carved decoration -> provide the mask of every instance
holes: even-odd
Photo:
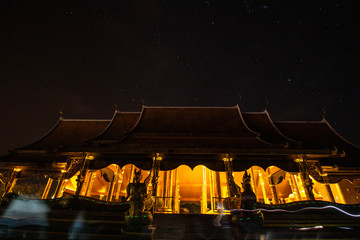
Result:
[[[321,167],[318,161],[314,162],[312,161],[304,160],[306,165],[306,170],[316,181],[321,183],[325,183],[325,180],[322,175],[323,174],[322,171]]]
[[[226,172],[227,177],[227,181],[229,188],[230,193],[230,197],[236,197],[236,198],[240,197],[241,192],[241,188],[235,183],[233,175],[232,161],[228,160],[230,161],[224,161]]]

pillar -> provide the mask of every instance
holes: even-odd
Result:
[[[45,188],[42,196],[41,199],[47,199],[48,195],[52,185],[53,181],[53,179],[49,177],[48,181]]]
[[[91,156],[84,156],[84,160],[83,158],[79,174],[76,181],[77,181],[77,186],[75,194],[75,196],[79,196],[84,184],[85,180],[86,172],[87,174],[88,170],[89,161],[94,158]]]
[[[210,182],[210,200],[211,206],[210,204],[211,209],[209,209],[213,212],[215,208],[214,203],[214,180],[213,182],[214,178],[214,175],[212,170],[208,169],[210,179],[209,184]]]
[[[233,195],[231,190],[232,170],[231,161],[232,159],[227,157],[223,159],[225,167],[227,188],[228,192],[228,196],[230,197],[234,197],[234,193]]]
[[[174,210],[173,208],[174,213],[180,213],[180,198],[179,191],[180,187],[178,181],[178,169],[175,169],[175,181],[174,198]]]
[[[276,185],[271,185],[269,184],[272,196],[273,202],[275,204],[279,204],[279,201],[276,188]]]
[[[88,184],[85,192],[85,196],[90,197],[91,197],[91,192],[96,176],[96,172],[91,171],[89,179],[89,183]]]
[[[65,174],[64,170],[62,170],[62,172],[58,180],[58,181],[54,194],[53,198],[56,198],[60,197],[65,178],[64,174]]]
[[[173,212],[173,203],[172,199],[173,193],[173,170],[170,170],[168,174],[169,174],[168,180],[169,179],[170,181],[168,187],[167,195],[169,203],[168,204],[169,208],[171,208]]]
[[[222,197],[221,188],[220,173],[218,172],[216,172],[215,177],[216,182],[216,186],[217,194],[218,204],[221,204],[221,206],[218,206],[222,208],[223,208],[222,203]]]
[[[80,192],[80,195],[84,195],[85,196],[89,185],[90,183],[91,178],[92,174],[92,171],[88,170],[87,170],[85,175],[84,182],[84,183]]]
[[[201,209],[201,213],[207,213],[207,185],[206,172],[206,168],[205,166],[201,167],[203,168],[203,176],[202,193]]]
[[[115,177],[114,177],[112,181],[111,180],[107,196],[106,197],[106,201],[111,201],[113,196],[114,187],[116,182]]]
[[[261,173],[259,174],[260,182],[261,187],[264,200],[265,205],[266,204],[269,204],[270,203],[267,197],[266,192],[265,186],[265,182]]]
[[[119,169],[119,174],[117,183],[117,187],[115,197],[116,200],[118,200],[120,196],[121,187],[122,187],[124,173],[124,169],[122,168],[123,169]]]
[[[304,190],[307,200],[315,200],[315,198],[312,189],[313,191],[313,184],[312,180],[309,175],[309,171],[308,169],[306,156],[304,155],[301,159],[297,159],[295,160],[297,163],[300,171],[299,173],[300,177]]]
[[[157,193],[157,188],[159,175],[160,167],[160,162],[162,161],[162,157],[160,157],[158,153],[157,153],[155,157],[153,157],[153,163],[152,170],[153,174],[151,182],[152,186],[152,196],[155,197],[156,197]]]
[[[168,171],[164,171],[163,174],[163,182],[162,191],[162,195],[164,203],[165,206],[165,201],[167,186],[167,175]]]
[[[115,170],[113,178],[111,182],[110,183],[109,189],[108,192],[106,199],[106,201],[112,201],[115,185],[117,181],[118,177],[118,170],[119,168],[116,164],[115,169]]]
[[[300,172],[300,176],[303,184],[303,189],[304,187],[305,194],[308,200],[315,200],[315,198],[312,189],[313,191],[313,183],[311,179],[307,173],[305,172]]]
[[[295,198],[297,201],[301,201],[302,199],[301,200],[301,195],[299,190],[297,182],[294,175],[290,174],[289,182],[293,192],[295,194]]]

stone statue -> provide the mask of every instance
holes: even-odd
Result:
[[[137,215],[139,216],[144,210],[144,204],[146,196],[147,191],[147,187],[145,183],[141,183],[140,181],[142,177],[141,174],[141,170],[138,171],[137,172],[135,168],[135,173],[134,175],[133,182],[129,184],[128,185],[126,191],[127,189],[127,195],[124,200],[127,201],[130,197],[130,207],[129,214],[132,218],[136,216]]]
[[[250,182],[251,178],[251,176],[245,171],[243,178],[242,186],[244,190],[241,194],[241,203],[240,205],[241,209],[252,210],[254,205],[256,202],[256,196],[252,189]]]
[[[242,186],[244,190],[240,196],[240,209],[232,212],[232,222],[239,226],[242,232],[252,232],[262,226],[263,222],[263,214],[259,211],[253,211],[256,201],[257,201],[256,196],[252,189],[250,182],[251,176],[245,171],[243,178]]]
[[[150,178],[150,174],[148,177],[143,183],[140,182],[142,177],[141,174],[141,170],[137,171],[135,169],[134,175],[133,182],[127,186],[127,196],[121,200],[125,201],[130,198],[130,208],[126,217],[126,222],[128,226],[127,231],[139,231],[142,227],[147,226],[151,224],[153,219],[152,215],[150,211],[145,211],[145,204],[148,205],[147,200],[147,183]]]

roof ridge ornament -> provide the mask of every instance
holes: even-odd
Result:
[[[65,118],[63,116],[63,112],[61,108],[59,111],[59,119],[63,120],[61,119]]]
[[[240,107],[242,99],[242,97],[239,93],[237,96],[237,105]]]
[[[120,110],[119,111],[119,107],[115,102],[114,104],[115,112],[119,112]]]
[[[270,103],[271,102],[267,99],[265,99],[265,110],[267,111],[269,107]]]
[[[323,104],[321,108],[322,110],[322,115],[323,113],[322,117],[323,119],[321,120],[325,120],[326,118],[327,111],[326,110],[326,106],[324,105]]]

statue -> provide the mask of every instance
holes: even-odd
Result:
[[[263,216],[261,212],[254,210],[254,206],[257,200],[254,192],[253,191],[250,183],[251,177],[245,169],[245,172],[243,178],[242,186],[244,190],[240,196],[240,209],[232,211],[232,220],[235,224],[239,226],[243,232],[251,232],[255,231],[262,226],[263,220]]]
[[[153,219],[151,211],[145,211],[145,204],[147,205],[146,210],[148,210],[149,206],[147,194],[147,183],[150,178],[150,174],[143,183],[140,182],[142,177],[141,174],[141,170],[137,171],[135,170],[133,181],[127,187],[127,196],[121,200],[126,201],[130,198],[130,208],[125,219],[127,224],[127,231],[141,231],[143,227],[149,226],[152,222]]]
[[[256,202],[256,197],[255,193],[252,190],[250,182],[251,178],[251,176],[245,171],[243,178],[242,186],[244,190],[241,194],[241,203],[240,205],[241,209],[252,210],[254,205]]]

